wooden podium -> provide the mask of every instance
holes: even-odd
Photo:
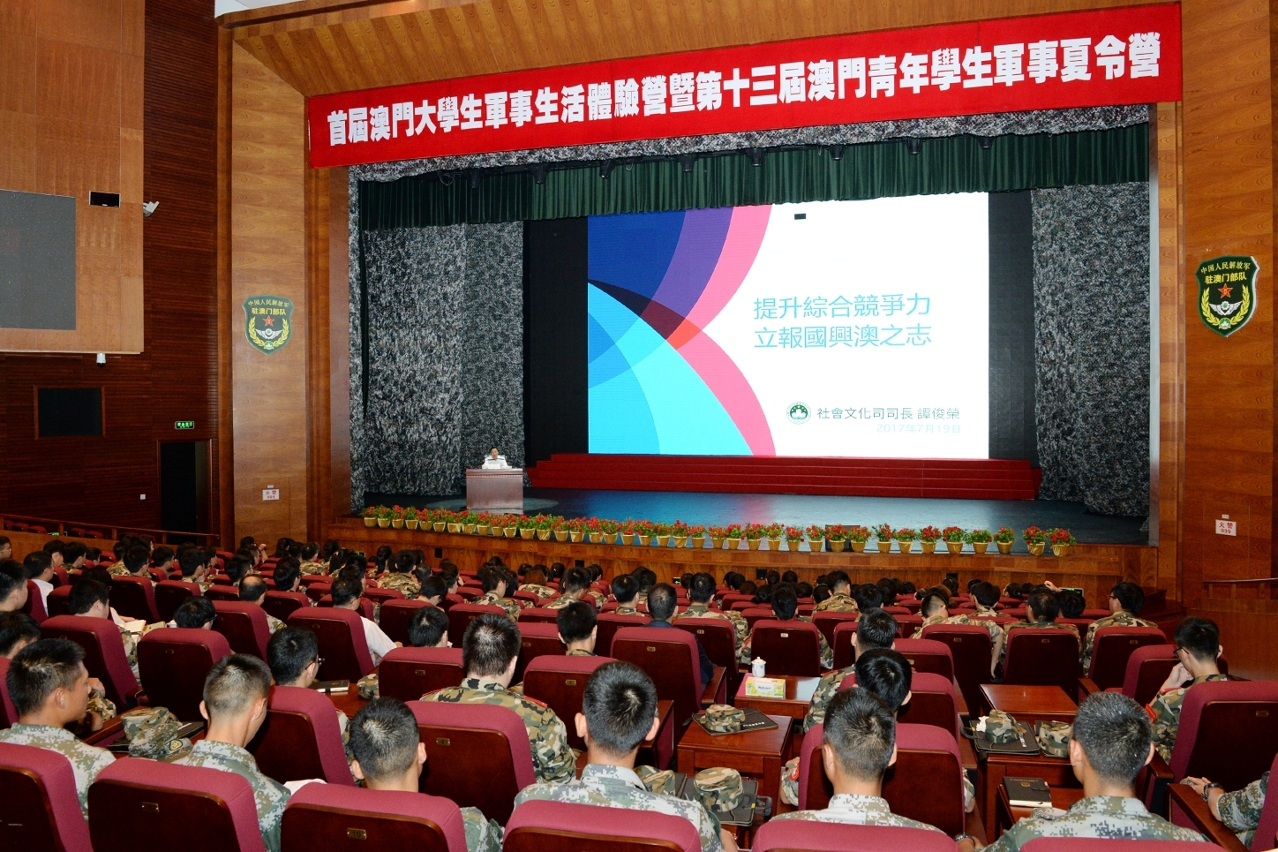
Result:
[[[468,469],[466,473],[466,507],[468,511],[479,511],[523,513],[523,469],[513,468],[504,469]]]

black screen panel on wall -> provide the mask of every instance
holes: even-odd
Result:
[[[103,392],[101,387],[87,388],[37,388],[37,437],[42,438],[78,436],[101,436],[103,432]]]
[[[70,197],[24,192],[0,191],[0,328],[76,330],[76,200]]]

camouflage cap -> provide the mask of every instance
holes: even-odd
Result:
[[[1068,757],[1068,745],[1072,732],[1072,726],[1065,722],[1044,720],[1036,723],[1035,732],[1040,747],[1044,754],[1055,757],[1062,758]]]
[[[169,762],[185,756],[193,749],[191,740],[176,736],[183,724],[167,708],[137,708],[122,715],[124,734],[129,743],[129,756],[147,758]]]
[[[984,730],[991,743],[1002,744],[1017,741],[1030,730],[1026,723],[1019,722],[1011,715],[995,708],[985,719],[985,725]]]
[[[715,811],[730,811],[740,806],[743,799],[743,786],[740,773],[736,770],[719,767],[702,770],[693,779],[697,797],[707,809]]]
[[[745,717],[744,711],[735,707],[724,704],[715,704],[707,708],[702,718],[702,724],[707,730],[719,733],[736,733],[741,731]]]
[[[645,765],[635,766],[635,772],[651,793],[675,796],[677,792],[672,786],[677,774],[672,770],[658,770],[654,767]]]

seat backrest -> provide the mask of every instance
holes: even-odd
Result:
[[[898,636],[904,638],[910,637],[922,627],[923,617],[920,615],[900,614],[902,615],[893,615],[897,625]]]
[[[557,624],[557,619],[559,610],[540,607],[534,607],[521,610],[518,620],[521,625],[528,622]]]
[[[835,643],[834,633],[837,626],[844,623],[856,624],[859,620],[859,613],[847,612],[824,611],[814,613],[811,617],[812,622],[824,636],[828,644],[833,648]]]
[[[92,852],[88,827],[80,807],[73,770],[67,758],[57,752],[33,746],[0,743],[0,839],[4,848],[15,850],[57,850],[61,852]]]
[[[596,648],[598,653],[608,653],[617,631],[624,628],[647,625],[652,620],[646,615],[620,615],[610,612],[604,612],[597,615],[596,636]]]
[[[387,791],[308,784],[290,798],[281,823],[281,840],[283,852],[363,852],[369,849],[399,849],[417,852],[466,852],[464,821],[457,805],[448,799],[402,791]]]
[[[813,677],[821,675],[820,634],[815,626],[795,620],[785,621],[766,619],[756,623],[751,634],[751,652],[753,657],[765,659],[768,674],[779,676],[786,675],[792,676]]]
[[[1178,663],[1174,645],[1170,644],[1142,646],[1133,651],[1127,661],[1122,689],[1123,693],[1142,706],[1148,705],[1154,698],[1172,670]]]
[[[218,600],[239,601],[238,587],[226,584],[219,584],[215,582],[208,590],[204,592],[204,596],[216,601]]]
[[[214,607],[218,615],[213,629],[225,636],[233,652],[248,654],[265,660],[271,633],[264,609],[259,605],[242,601],[232,601],[214,600]]]
[[[954,665],[949,646],[944,643],[931,639],[897,639],[894,644],[894,649],[905,657],[915,672],[930,672],[940,675],[948,680],[954,678]]]
[[[409,646],[408,627],[411,620],[418,610],[431,606],[427,601],[418,599],[411,600],[401,599],[392,599],[382,603],[380,610],[378,624],[392,641],[401,642],[404,646]]]
[[[166,628],[153,631],[139,640],[137,655],[141,681],[150,706],[164,706],[183,722],[199,722],[202,718],[199,710],[205,679],[213,664],[232,652],[226,637],[216,631],[193,628]]]
[[[426,745],[428,758],[420,780],[420,792],[450,798],[461,807],[476,806],[489,818],[503,825],[509,819],[516,793],[535,781],[528,731],[521,718],[510,708],[494,705],[460,704],[434,701],[407,702],[416,717],[422,742]]]
[[[1064,837],[1041,837],[1029,841],[1021,847],[1021,852],[1201,852],[1205,845],[1197,841],[1187,841]]]
[[[915,672],[912,677],[910,701],[901,707],[897,717],[901,723],[931,725],[954,734],[956,741],[960,734],[957,697],[955,691],[953,681],[931,672]]]
[[[873,852],[898,852],[904,848],[914,852],[954,852],[956,845],[952,839],[938,832],[923,829],[900,827],[851,825],[803,820],[775,820],[765,823],[755,834],[753,852]]]
[[[166,622],[173,620],[177,608],[189,597],[202,595],[199,586],[195,583],[172,580],[167,580],[157,584],[153,591],[158,620]]]
[[[855,651],[853,647],[853,639],[858,627],[858,621],[836,623],[833,633],[834,640],[831,646],[833,657],[833,669],[845,668],[853,664],[855,660]]]
[[[737,666],[735,641],[735,629],[732,623],[724,619],[712,618],[689,618],[678,618],[673,622],[674,626],[693,634],[701,644],[713,666],[726,668],[729,673],[734,672]]]
[[[1237,790],[1260,777],[1269,766],[1273,755],[1278,752],[1278,681],[1220,681],[1195,684],[1186,691],[1182,705],[1178,731],[1169,766],[1176,782],[1188,776],[1206,777],[1223,785],[1226,790]]]
[[[585,686],[590,676],[599,666],[612,661],[611,657],[543,656],[532,661],[524,673],[524,694],[549,706],[561,720],[565,721],[570,747],[580,750],[585,748],[584,740],[577,733],[572,721],[577,713],[581,712]]]
[[[153,623],[159,620],[151,579],[134,576],[112,577],[110,592],[110,603],[121,615],[127,618],[143,620],[148,623]]]
[[[51,617],[69,614],[69,596],[71,589],[71,585],[67,584],[56,588],[51,591],[46,600],[46,613],[47,617]]]
[[[247,780],[238,774],[210,768],[187,766],[137,758],[123,758],[102,770],[88,792],[91,839],[95,852],[136,852],[140,849],[172,849],[178,842],[183,852],[265,852],[258,821],[254,793]]]
[[[506,616],[506,611],[500,606],[465,603],[455,605],[448,610],[449,626],[448,631],[450,640],[453,645],[460,648],[463,643],[464,633],[471,621],[483,614],[490,613]]]
[[[333,785],[354,786],[354,781],[346,761],[341,732],[332,701],[316,691],[304,688],[274,686],[271,691],[267,716],[261,728],[247,748],[255,756],[260,772],[280,782],[320,778]]]
[[[1141,647],[1166,644],[1166,638],[1161,629],[1154,627],[1133,627],[1116,626],[1099,628],[1094,635],[1091,663],[1087,676],[1102,690],[1124,685],[1127,663],[1134,651]]]
[[[698,852],[702,848],[697,828],[686,818],[656,812],[539,800],[524,802],[513,814],[506,827],[503,843],[503,852]]]
[[[384,657],[378,669],[379,696],[399,699],[407,702],[419,699],[422,695],[447,687],[460,685],[465,675],[462,663],[462,652],[460,648],[426,648],[405,647],[392,650]]]
[[[317,603],[327,596],[328,596],[331,590],[331,578],[325,577],[323,583],[318,583],[308,584],[304,586],[303,591],[308,597],[309,600]]]
[[[1266,799],[1262,809],[1254,837],[1262,839],[1259,841],[1253,840],[1253,848],[1259,852],[1278,835],[1278,795],[1272,796],[1266,795]],[[1270,778],[1278,777],[1278,753],[1276,753],[1270,768]]]
[[[694,636],[682,630],[644,627],[625,627],[617,631],[612,640],[610,657],[633,663],[645,671],[655,684],[659,700],[672,700],[674,717],[677,724],[683,726],[701,707],[700,665]]]
[[[477,582],[474,578],[469,578],[469,585],[458,587],[455,594],[467,602],[475,600],[483,596],[482,590],[478,587]]]
[[[7,672],[11,661],[7,658],[0,657],[0,728],[8,728],[17,722],[18,717],[9,693],[7,683]]]
[[[370,620],[374,620],[375,610],[373,601],[367,595],[360,598],[359,607],[359,614]],[[326,593],[317,600],[317,607],[322,608],[333,608],[333,602],[331,594]]]
[[[740,612],[741,616],[745,619],[749,630],[753,630],[754,626],[762,621],[775,620],[775,615],[772,609],[766,606],[757,606],[745,609]]]
[[[31,616],[38,623],[42,623],[48,617],[40,590],[34,580],[26,580],[28,594],[27,599],[20,611]]]
[[[563,656],[567,651],[559,637],[557,624],[550,624],[538,622],[520,623],[520,650],[513,682],[517,683],[522,682],[528,663],[542,656]]]
[[[269,614],[283,621],[287,621],[290,614],[298,609],[310,606],[310,600],[304,592],[290,592],[268,591],[263,599],[262,608]]]
[[[101,680],[106,690],[106,696],[120,711],[135,705],[140,686],[129,665],[119,628],[109,619],[81,616],[61,615],[50,617],[41,627],[44,638],[66,638],[79,644],[85,651],[84,663],[90,676]]]
[[[324,659],[318,674],[319,679],[326,680],[346,679],[353,682],[372,671],[374,666],[359,613],[349,609],[309,607],[293,611],[288,620],[289,625],[305,627],[316,633],[320,654]]]
[[[1072,632],[1058,628],[1012,630],[1007,635],[1007,648],[1003,676],[1003,683],[1019,685],[1059,685],[1072,700],[1077,700],[1079,669],[1079,642]]]
[[[980,685],[991,682],[992,640],[987,630],[979,626],[959,624],[928,625],[923,629],[922,638],[940,642],[949,647],[954,668],[955,677],[963,694],[965,702],[969,708],[980,707]]]
[[[381,605],[389,601],[396,600],[405,600],[403,592],[396,589],[384,589],[370,586],[364,590],[364,598],[374,605]]]

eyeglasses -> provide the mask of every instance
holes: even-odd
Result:
[[[325,661],[323,657],[317,657],[314,661],[315,665],[318,667],[322,666]]]

